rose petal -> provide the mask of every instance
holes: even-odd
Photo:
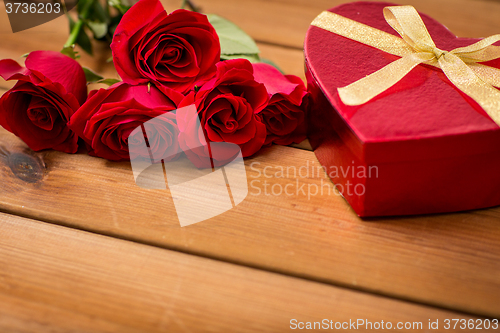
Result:
[[[0,60],[0,75],[4,80],[19,79],[13,77],[17,74],[24,75],[28,75],[29,71],[25,68],[21,66],[15,61],[11,59],[3,59],[5,60]]]
[[[66,92],[73,94],[81,105],[86,100],[87,94],[87,89],[85,75],[80,65],[73,59],[58,52],[50,51],[34,51],[29,54],[25,61],[26,68],[32,71],[36,71],[41,73],[51,81],[61,84],[66,90]]]

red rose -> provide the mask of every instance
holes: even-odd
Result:
[[[215,73],[215,64],[220,60],[220,46],[217,34],[205,15],[185,10],[177,10],[168,15],[159,0],[141,0],[132,7],[123,17],[116,30],[111,46],[114,64],[119,74],[124,81],[131,84],[146,83],[152,81],[183,92],[190,90],[197,81],[209,79]]]
[[[250,156],[259,150],[265,142],[266,130],[265,126],[256,115],[267,105],[268,95],[264,85],[254,81],[252,65],[248,60],[240,59],[221,61],[217,65],[217,71],[215,77],[201,86],[197,92],[190,93],[180,105],[196,104],[201,127],[209,141],[233,143],[240,146],[243,157]],[[184,150],[196,148],[203,145],[203,140],[194,125],[196,121],[182,117],[177,117],[180,131],[179,141]],[[201,155],[208,157],[208,150],[194,150]],[[223,154],[216,156],[212,156],[216,160],[221,160]],[[227,154],[234,156],[234,149]]]
[[[0,60],[0,75],[6,80],[18,80],[14,87],[5,93],[0,99],[0,125],[20,138],[32,149],[36,151],[49,148],[69,153],[75,153],[78,148],[78,137],[66,126],[73,114],[86,99],[87,91],[85,75],[80,65],[74,60],[58,52],[46,51],[36,51],[29,54],[25,62],[26,69],[12,59]]]
[[[170,156],[169,161],[179,154],[179,148],[177,139],[178,133],[174,112],[170,115],[169,111],[175,110],[184,96],[173,90],[166,88],[160,90],[153,86],[143,85],[133,86],[122,82],[114,85],[107,89],[94,90],[90,93],[87,101],[72,117],[69,125],[87,144],[90,155],[105,158],[109,160],[129,160],[129,145],[139,144],[142,140],[133,138],[131,143],[129,136],[133,130],[150,120],[158,117],[161,121],[155,126],[146,127],[147,136],[149,140],[150,149],[154,152],[154,156]],[[143,150],[143,157],[149,158],[149,152]],[[140,154],[141,149],[133,149],[133,151]],[[139,130],[138,135],[144,135]]]
[[[305,115],[308,94],[305,86],[303,82],[299,77],[292,75],[283,75],[275,67],[262,63],[253,64],[255,81],[265,84],[270,97],[269,105],[258,114],[266,126],[268,134],[266,139],[265,144],[269,144],[274,143],[282,145],[288,145],[292,143],[299,143],[305,139],[307,127]]]

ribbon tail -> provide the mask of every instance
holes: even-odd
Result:
[[[500,33],[483,39],[473,44],[466,47],[456,48],[450,52],[460,57],[463,61],[467,63],[474,62],[483,62],[492,60],[500,57],[500,47],[492,45],[500,40]]]
[[[467,65],[471,68],[477,76],[485,82],[495,87],[500,88],[500,69],[494,67],[486,66],[481,64],[475,63],[471,63]]]
[[[495,123],[500,126],[500,91],[494,88],[494,87],[477,76],[473,70],[458,57],[453,54],[449,53],[442,56],[439,60],[440,67],[451,82],[460,90],[466,94],[479,104]]]
[[[412,53],[414,54],[409,54],[391,63],[379,70],[345,87],[338,88],[339,96],[343,103],[351,106],[364,104],[394,85],[410,72],[415,67],[421,63],[431,60],[435,56],[427,53]]]

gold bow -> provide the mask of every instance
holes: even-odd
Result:
[[[483,39],[469,46],[447,51],[437,48],[417,11],[411,6],[393,6],[384,8],[384,16],[389,25],[398,32],[401,38],[336,14],[324,11],[310,24],[323,29],[401,57],[379,70],[345,87],[338,88],[340,98],[345,105],[362,105],[395,84],[411,71],[416,66],[422,63],[439,67],[455,86],[478,103],[493,120],[500,126],[500,91],[493,87],[500,87],[500,70],[478,63],[500,58],[500,47],[491,45],[500,40],[500,34]]]

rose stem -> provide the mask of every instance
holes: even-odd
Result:
[[[80,16],[79,19],[74,26],[70,33],[69,37],[64,45],[65,48],[68,47],[72,46],[76,41],[81,30],[83,26],[83,20],[87,18],[89,11],[95,0],[88,0],[85,4],[79,16]]]

